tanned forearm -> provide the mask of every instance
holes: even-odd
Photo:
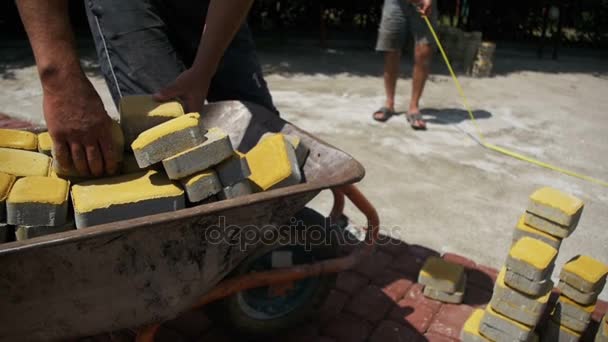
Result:
[[[211,0],[208,10],[205,25],[194,63],[193,68],[199,71],[213,75],[225,51],[241,26],[254,0]]]
[[[83,77],[76,48],[74,35],[70,23],[68,9],[68,0],[17,0],[16,3],[32,47],[41,81],[45,91],[51,91],[56,86],[60,86],[64,82],[75,77]]]

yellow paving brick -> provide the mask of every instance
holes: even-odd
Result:
[[[52,138],[51,138],[49,133],[48,132],[44,132],[39,134],[38,135],[38,152],[51,156],[52,150]]]
[[[11,191],[7,200],[8,203],[42,203],[58,205],[62,204],[67,200],[69,192],[69,182],[64,179],[39,176],[28,176],[20,179],[16,181]]]
[[[45,176],[49,175],[49,170],[51,159],[46,155],[36,152],[14,149],[0,148],[0,172],[2,172],[14,175],[18,177],[31,176]]]
[[[293,147],[285,138],[283,134],[277,134],[269,137],[260,142],[246,154],[251,173],[249,179],[258,187],[263,191],[280,187],[298,184],[301,180],[301,176],[298,164]]]
[[[509,253],[509,256],[514,259],[529,265],[538,270],[543,270],[549,268],[554,261],[557,254],[557,250],[542,241],[528,237],[524,237],[514,244]]]
[[[310,151],[308,147],[304,144],[299,136],[291,134],[286,134],[285,137],[290,143],[294,148],[297,160],[300,167],[303,167]],[[261,141],[269,137],[281,133],[267,133],[259,140]]]
[[[480,309],[475,309],[466,321],[462,329],[461,334],[461,340],[466,341],[490,341],[480,334],[479,330],[484,314],[484,310]]]
[[[419,273],[418,282],[421,284],[446,292],[454,292],[464,277],[464,266],[448,262],[438,257],[429,257],[425,262]]]
[[[140,133],[155,126],[180,116],[184,115],[184,110],[180,103],[176,101],[161,103],[157,102],[149,95],[134,95],[132,96],[126,96],[122,98],[119,105],[120,119],[125,135],[126,140],[129,146],[135,140]]]
[[[152,199],[183,195],[184,191],[178,186],[163,175],[154,170],[150,171],[115,177],[88,181],[72,186],[72,193],[75,211],[79,213],[84,213],[103,208],[107,208],[113,205],[133,203],[148,199]]]
[[[11,129],[4,129],[0,128],[0,147],[9,148],[28,150],[33,151],[37,150],[38,143],[37,140],[37,135],[31,132],[19,130]]]
[[[198,127],[200,124],[200,115],[197,113],[189,113],[158,125],[143,132],[134,140],[131,146],[134,150],[139,150],[162,138],[184,129]]]
[[[514,237],[518,239],[515,242],[520,238],[526,236],[540,240],[544,242],[557,249],[561,246],[562,239],[549,234],[540,230],[534,228],[525,223],[525,215],[522,215],[519,220],[515,228]]]
[[[185,207],[185,200],[184,191],[175,183],[169,180],[165,174],[153,170],[110,178],[83,182],[72,187],[72,197],[76,227],[79,229],[102,224],[179,210]]]
[[[60,226],[65,224],[67,219],[69,190],[70,183],[64,179],[39,176],[29,176],[18,179],[15,183],[6,201],[7,213],[7,223],[18,226]]]
[[[570,226],[578,221],[584,205],[582,201],[576,197],[553,188],[547,187],[543,187],[534,192],[530,197],[530,203],[528,209],[529,212],[545,218],[549,220],[565,226]]]
[[[0,203],[3,203],[6,199],[16,179],[17,178],[13,175],[8,174],[3,172],[0,172]]]
[[[551,294],[552,287],[547,288],[546,293],[538,296],[532,296],[515,290],[505,283],[505,279],[506,271],[506,267],[503,267],[497,277],[493,293],[499,295],[501,300],[507,301],[517,305],[522,305],[526,306],[527,310],[534,312],[538,312],[547,304]]]
[[[560,274],[560,279],[583,292],[587,292],[595,290],[598,285],[605,282],[608,271],[608,265],[605,264],[591,257],[584,255],[579,255],[565,264]]]

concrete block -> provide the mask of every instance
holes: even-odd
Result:
[[[484,310],[480,309],[475,309],[464,324],[464,325],[461,331],[460,338],[461,342],[481,342],[492,341],[481,335],[479,330],[484,314]]]
[[[552,320],[548,320],[544,331],[541,335],[541,341],[546,342],[578,342],[581,338],[581,334],[566,327],[560,325],[556,323]]]
[[[553,188],[547,187],[543,187],[534,192],[530,197],[530,201],[528,206],[527,211],[531,213],[563,226],[574,228],[579,220],[583,210],[584,205],[582,201],[576,197]]]
[[[245,179],[231,186],[225,187],[222,190],[218,195],[218,198],[221,200],[230,199],[254,193],[250,181],[247,179]]]
[[[198,172],[206,170],[216,165],[230,157],[233,153],[232,145],[229,137],[225,132],[218,128],[211,128],[205,135],[205,141],[203,143],[167,158],[162,161],[163,166],[170,179],[178,179],[186,177]]]
[[[15,229],[15,236],[17,241],[22,241],[28,239],[72,230],[76,229],[75,228],[74,222],[70,222],[60,226],[17,226]]]
[[[301,174],[293,147],[282,134],[277,134],[267,138],[260,142],[245,155],[247,159],[251,172],[249,179],[253,182],[256,187],[263,191],[275,189],[282,187],[298,184],[302,179]]]
[[[50,156],[52,155],[52,139],[49,133],[48,132],[38,133],[38,146],[37,148],[38,152]]]
[[[560,273],[560,279],[581,292],[590,292],[601,291],[605,283],[608,272],[608,265],[586,255],[578,255],[565,264]]]
[[[113,147],[112,151],[116,159],[119,163],[123,161],[124,141],[124,136],[120,125],[117,121],[112,121],[111,132],[111,136]],[[59,163],[58,159],[53,159],[52,168],[56,175],[63,178],[67,178],[74,182],[78,182],[87,179],[82,177],[79,173],[73,166],[67,167],[64,166]],[[54,158],[55,154],[53,150],[51,145],[51,154]]]
[[[251,174],[251,172],[245,155],[237,151],[235,151],[232,156],[215,167],[218,176],[221,182],[224,187],[232,185],[244,179],[248,178]]]
[[[16,176],[1,172],[0,173],[0,224],[6,223],[6,200],[16,180]]]
[[[600,291],[601,293],[601,288],[599,291],[587,292],[582,292],[566,283],[564,281],[560,280],[558,284],[558,288],[561,292],[564,295],[576,302],[582,305],[590,305],[596,302]]]
[[[18,179],[13,186],[6,202],[7,206],[7,223],[18,226],[61,226],[65,224],[67,220],[69,191],[70,183],[64,179],[38,176],[30,176]]]
[[[443,292],[452,293],[456,292],[463,281],[465,275],[464,266],[448,262],[441,258],[437,257],[428,257],[419,273],[418,279],[418,283]]]
[[[514,244],[511,249],[507,258],[506,265],[508,269],[533,281],[541,281],[546,279],[552,269],[557,254],[557,250],[549,245],[539,240],[528,237],[523,237]]]
[[[536,239],[546,243],[557,250],[559,250],[562,240],[561,238],[551,235],[541,230],[535,229],[534,227],[530,226],[525,223],[525,215],[522,215],[519,220],[514,230],[513,235],[513,244],[523,237],[528,237]]]
[[[437,289],[430,286],[425,286],[423,292],[426,297],[447,303],[458,304],[462,303],[464,298],[466,286],[466,275],[453,292],[446,292]]]
[[[595,303],[590,305],[584,306],[577,303],[562,295],[560,296],[552,313],[551,318],[557,323],[570,329],[581,333],[585,331],[591,320],[591,317],[595,309]]]
[[[524,213],[524,220],[526,224],[537,229],[559,238],[565,238],[569,236],[573,232],[574,228],[571,229],[570,227],[562,226],[558,224],[541,217],[528,212]]]
[[[180,103],[176,101],[172,101],[163,103],[156,102],[150,95],[134,95],[123,97],[119,103],[120,121],[125,134],[125,139],[128,146],[143,132],[153,127],[180,116],[184,115],[184,110]]]
[[[0,243],[4,243],[12,241],[14,233],[14,226],[3,223],[0,223]]]
[[[0,172],[14,175],[18,177],[33,176],[48,176],[51,162],[51,158],[43,154],[36,152],[14,149],[4,148],[0,148]]]
[[[499,300],[493,296],[489,304],[494,310],[509,318],[526,325],[533,326],[537,325],[540,320],[542,316],[542,313],[534,313],[523,309],[519,306],[514,305],[511,303]]]
[[[76,228],[82,228],[116,221],[124,220],[181,209],[185,207],[184,191],[177,185],[168,179],[165,175],[153,170],[138,173],[103,179],[93,180],[74,185],[72,189],[72,198],[75,214]]]
[[[531,280],[514,272],[507,268],[505,275],[505,283],[512,288],[518,291],[531,296],[538,296],[544,294],[554,286],[554,284],[549,277],[541,281],[537,281]],[[552,272],[547,273],[550,275]]]
[[[193,203],[199,202],[219,193],[222,189],[222,186],[217,176],[216,172],[212,170],[208,170],[193,175],[187,178],[181,180],[182,185],[187,195],[189,201]]]
[[[594,342],[608,342],[608,314],[605,314],[602,319],[598,328],[598,329]]]
[[[38,146],[37,138],[36,134],[31,132],[13,129],[6,129],[0,128],[0,147],[5,148],[19,149],[32,151],[36,151]]]
[[[303,167],[310,152],[309,148],[303,143],[300,137],[295,135],[289,134],[284,134],[285,137],[293,147],[295,152],[299,167],[301,168]],[[260,140],[261,141],[266,138],[275,135],[279,133],[275,133],[271,132],[264,134]]]
[[[133,142],[131,146],[139,166],[143,168],[162,161],[201,144],[206,140],[205,135],[206,131],[202,126],[200,115],[197,113],[191,113],[176,118],[149,129],[141,133]]]
[[[505,281],[506,267],[499,272],[494,288],[493,295],[491,301],[491,305],[494,310],[521,323],[532,326],[537,324],[547,305],[551,294],[552,286],[547,286],[545,292],[540,295],[531,296],[509,287]]]
[[[498,341],[533,341],[535,338],[533,328],[529,326],[520,323],[496,312],[489,304],[485,311],[481,322],[480,329],[481,334],[491,340]]]

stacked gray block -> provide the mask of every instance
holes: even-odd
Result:
[[[52,234],[63,232],[75,229],[74,221],[66,224],[62,226],[18,226],[15,230],[15,234],[17,241],[20,241],[33,238],[42,236]]]
[[[222,190],[218,195],[218,199],[222,200],[235,198],[253,193],[250,181],[247,179],[245,179],[231,186],[225,187]]]
[[[210,171],[206,171],[200,174],[196,174],[186,179],[182,180],[182,184],[187,195],[189,201],[193,203],[199,202],[209,198],[219,193],[222,189],[221,184],[215,172],[211,170]]]
[[[200,171],[206,170],[218,164],[232,155],[233,149],[228,135],[224,132],[216,128],[211,128],[205,135],[206,141],[199,145],[179,152],[166,157],[162,160],[163,166],[170,179],[178,179],[186,177]]]
[[[560,238],[564,238],[569,236],[572,232],[576,226],[576,224],[570,227],[561,225],[554,222],[548,220],[540,216],[527,212],[526,211],[524,220],[526,224],[549,234]]]
[[[560,280],[558,284],[558,288],[562,294],[583,305],[590,305],[597,301],[600,292],[582,292],[568,284]]]
[[[552,273],[550,272],[548,273],[546,278],[539,281],[533,281],[527,278],[508,269],[505,275],[505,282],[510,286],[519,291],[532,296],[537,296],[545,293],[552,288],[555,284],[547,277]]]
[[[215,169],[221,183],[223,187],[231,186],[245,179],[251,175],[251,172],[246,158],[234,152],[233,156],[219,164]]]

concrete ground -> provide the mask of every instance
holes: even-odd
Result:
[[[562,243],[555,274],[569,258],[584,252],[608,264],[608,188],[519,161],[482,148],[472,137],[476,131],[463,109],[456,91],[439,59],[435,61],[434,74],[427,86],[422,104],[429,122],[427,131],[417,133],[408,127],[403,116],[398,116],[383,124],[372,121],[370,114],[383,103],[380,56],[368,50],[320,50],[312,48],[285,47],[261,50],[260,55],[275,102],[285,119],[350,153],[366,167],[367,175],[359,186],[379,210],[384,233],[410,243],[426,246],[442,253],[452,252],[464,255],[479,263],[498,268],[503,264],[510,244],[513,227],[526,207],[529,194],[539,187],[549,185],[583,198],[586,207],[576,232]],[[608,117],[604,114],[608,108],[608,60],[585,57],[580,54],[565,55],[559,62],[536,60],[532,50],[499,49],[496,64],[498,76],[486,79],[461,78],[461,82],[478,119],[477,123],[489,142],[608,182]],[[41,91],[29,51],[22,43],[16,43],[0,62],[0,112],[42,124]],[[86,68],[112,115],[117,115],[104,84],[97,70],[91,50],[87,48],[85,55]],[[398,109],[405,110],[410,89],[410,61],[404,58],[402,75],[398,87]],[[311,205],[325,213],[329,211],[331,196],[322,193]],[[363,223],[363,218],[350,208],[347,212],[356,222]],[[608,299],[608,290],[604,290],[601,298]]]

